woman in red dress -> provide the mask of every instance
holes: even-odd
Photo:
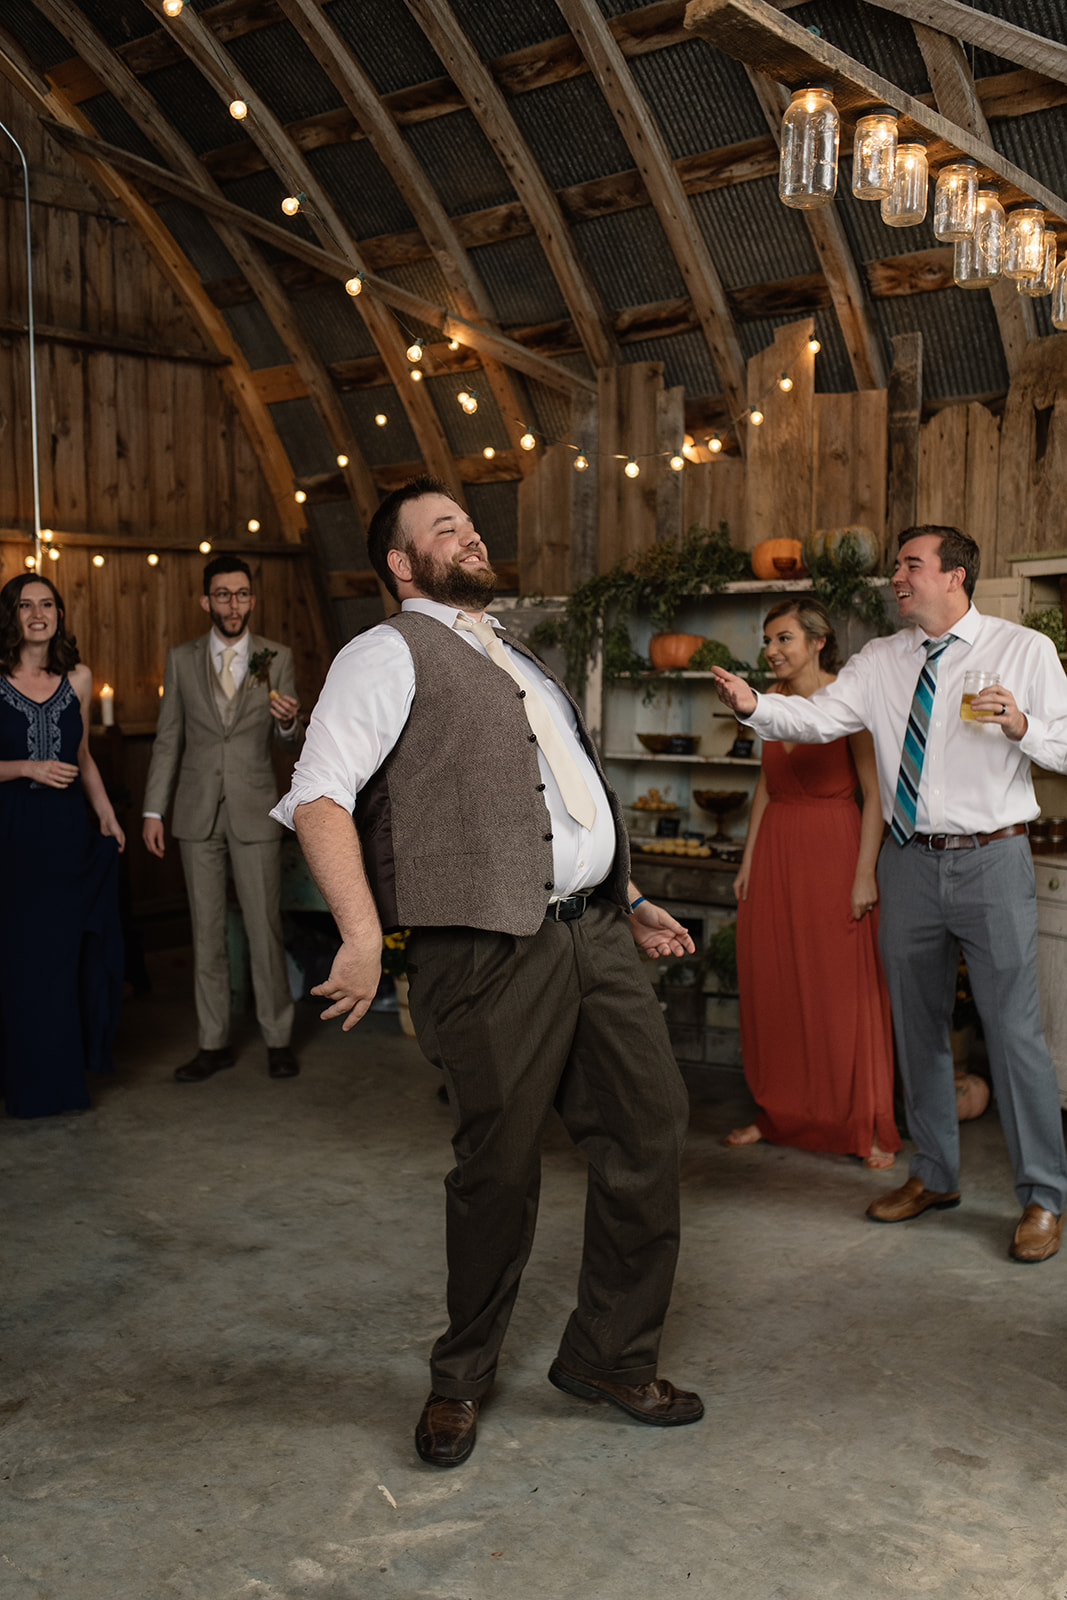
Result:
[[[900,1142],[892,1111],[893,1059],[889,1003],[877,951],[877,887],[875,867],[883,830],[873,743],[867,731],[823,745],[764,742],[761,777],[754,795],[743,860],[733,886],[738,902],[737,944],[742,1052],[746,1079],[760,1110],[754,1123],[731,1132],[723,1142],[734,1147],[760,1141],[862,1156],[867,1167],[892,1167]],[[834,679],[839,662],[832,623],[819,601],[803,596],[778,602],[764,620],[764,651],[778,684],[771,692],[809,696]],[[863,794],[862,814],[854,801],[857,786]]]

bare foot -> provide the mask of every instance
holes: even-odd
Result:
[[[876,1144],[872,1143],[871,1154],[865,1158],[863,1163],[866,1168],[876,1170],[888,1169],[895,1165],[895,1154],[883,1152]]]
[[[721,1140],[722,1144],[728,1147],[738,1147],[753,1144],[761,1141],[763,1136],[755,1123],[733,1130]]]

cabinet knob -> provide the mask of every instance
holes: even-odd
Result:
[[[1060,885],[1060,880],[1057,878],[1051,878],[1048,883],[1048,888],[1054,891],[1059,889]]]

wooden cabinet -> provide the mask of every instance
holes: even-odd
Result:
[[[1067,968],[1067,856],[1034,856],[1038,910],[1038,984],[1046,1038],[1057,1074],[1061,1104],[1067,1109],[1067,985],[1063,982]]]

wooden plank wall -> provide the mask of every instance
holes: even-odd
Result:
[[[779,537],[804,538],[812,529],[814,357],[806,348],[814,327],[812,317],[776,329],[774,343],[748,361],[748,398],[750,406],[759,402],[765,419],[761,426],[745,426],[747,486],[745,547],[750,549],[763,539]],[[783,371],[792,379],[793,388],[785,394],[776,385]]]

